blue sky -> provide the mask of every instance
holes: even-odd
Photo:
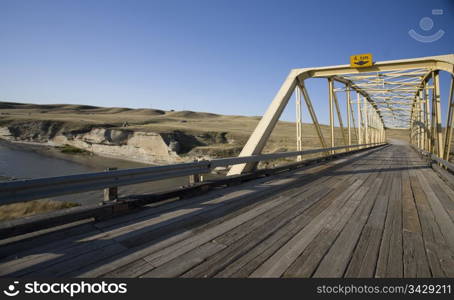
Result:
[[[0,100],[34,103],[68,103],[112,106],[204,111],[226,114],[262,115],[291,68],[346,64],[350,55],[372,52],[376,61],[454,53],[454,1],[447,0],[369,1],[257,1],[251,0],[171,1],[69,1],[63,0],[47,1],[0,0]],[[309,91],[321,121],[326,123],[326,82],[314,82]],[[431,34],[442,28],[446,34],[434,43],[421,43],[409,37],[408,32],[412,28],[422,34]],[[431,17],[435,23],[433,29],[426,32],[418,27],[422,17]],[[291,103],[281,119],[294,120],[294,107]],[[431,16],[432,9],[443,9],[443,15]],[[302,119],[308,120],[306,113]]]

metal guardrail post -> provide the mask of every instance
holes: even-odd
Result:
[[[190,174],[188,178],[189,184],[190,186],[195,184],[198,183],[203,182],[204,180],[203,174]],[[206,161],[203,159],[194,159],[193,163],[194,162],[195,163],[203,161]]]
[[[193,185],[199,182],[201,182],[201,179],[199,174],[191,174],[193,175],[189,175],[189,185]]]
[[[114,187],[109,187],[104,189],[104,198],[103,203],[111,201],[114,201],[118,199],[118,187],[116,186]],[[117,170],[117,168],[108,168],[104,170],[107,172]]]

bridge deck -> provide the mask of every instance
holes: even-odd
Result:
[[[135,213],[100,222],[89,222],[36,237],[21,237],[0,242],[0,276],[23,276],[142,277],[392,277],[454,277],[454,190],[423,162],[415,152],[405,145],[390,145],[380,148],[361,152],[346,158],[250,182],[239,186],[216,190],[202,196],[144,209]]]

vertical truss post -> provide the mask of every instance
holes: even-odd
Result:
[[[350,109],[350,113],[352,121],[351,124],[353,128],[353,132],[355,133],[356,139],[357,139],[356,144],[358,144],[358,135],[357,128],[355,128],[356,121],[355,120],[354,111],[351,96],[350,99],[350,105],[349,103]]]
[[[414,132],[414,128],[413,115],[411,115],[410,120],[410,144],[414,145],[412,144],[414,144],[414,140],[413,136]]]
[[[374,143],[378,142],[377,141],[378,135],[378,118],[377,113],[374,108]]]
[[[421,97],[418,96],[418,104],[417,102],[418,110],[418,142],[419,146],[418,146],[421,150],[423,147],[423,135],[422,116],[422,108],[421,110],[422,105],[422,101]]]
[[[434,90],[433,95],[436,107],[436,129],[437,137],[436,135],[437,145],[437,149],[436,149],[438,158],[439,157],[443,157],[443,135],[441,123],[441,112],[440,95],[439,76],[439,72],[435,70],[434,75]]]
[[[380,142],[383,143],[385,142],[385,131],[383,123],[381,125],[381,137]]]
[[[344,145],[347,145],[348,143],[347,136],[346,138],[344,127],[343,125],[341,113],[337,96],[334,90],[334,81],[333,84],[333,98],[337,114],[339,125],[342,135],[344,143]]]
[[[334,99],[333,92],[333,82],[332,78],[328,78],[329,96],[329,107],[330,127],[330,145],[332,149],[334,146],[335,146],[334,137],[334,116],[333,97]],[[330,154],[334,154],[334,151],[332,150]]]
[[[444,152],[443,159],[449,161],[450,151],[452,139],[452,129],[453,125],[454,97],[454,77],[452,74],[451,76],[451,82],[449,95],[448,102],[448,112],[446,124],[446,129],[444,147]]]
[[[371,125],[370,136],[370,142],[373,143],[375,138],[375,114],[374,116],[373,111],[370,107],[370,121]]]
[[[363,97],[364,109],[363,108],[364,114],[364,119],[365,125],[364,123],[365,133],[365,144],[368,144],[369,142],[369,119],[368,115],[369,113],[369,108],[367,105],[367,101],[365,97]]]
[[[418,99],[416,99],[416,100],[414,103],[413,113],[413,117],[414,139],[414,143],[416,147],[419,147],[419,143],[418,136],[419,135],[418,128]]]
[[[374,143],[377,143],[378,139],[378,118],[377,113],[374,109]]]
[[[304,80],[303,82],[299,81],[299,86],[301,90],[304,99],[310,115],[320,141],[322,148],[328,148],[326,143],[319,123],[314,109],[312,105],[312,103],[306,88],[304,84]],[[330,153],[326,153],[327,155]]]
[[[301,91],[298,85],[295,89],[296,95],[296,125],[297,145],[297,151],[302,151],[302,123],[301,116],[302,118],[301,103]],[[297,161],[302,161],[302,155],[298,155],[297,157]]]
[[[415,110],[416,110],[414,106],[413,107],[413,112],[411,116],[411,125],[412,131],[411,129],[412,135],[412,144],[416,146],[417,146],[417,139],[416,124],[416,115]]]
[[[436,139],[435,141],[436,135],[436,107],[434,93],[434,88],[432,91],[432,96],[431,114],[431,145],[430,152],[434,154],[436,153],[435,149],[435,145]],[[433,75],[433,71],[432,74],[432,78],[434,78]]]
[[[421,148],[420,129],[420,113],[419,109],[420,105],[420,101],[419,97],[416,97],[415,108],[414,112],[415,114],[415,120],[416,138],[416,146],[419,148]]]
[[[347,106],[347,118],[348,136],[348,145],[349,147],[352,143],[351,134],[351,101],[350,88],[350,84],[347,84],[346,87]],[[350,150],[352,149],[347,149]]]
[[[379,123],[379,138],[378,142],[381,143],[383,142],[383,127],[380,121]]]
[[[431,152],[431,146],[432,140],[431,135],[432,137],[431,117],[431,112],[430,108],[429,95],[426,83],[424,83],[423,93],[425,104],[425,109],[426,113],[425,117],[426,135],[426,151]]]
[[[421,143],[420,148],[424,150],[426,141],[425,142],[426,127],[424,121],[424,114],[425,116],[424,107],[424,103],[422,90],[420,91],[419,92],[419,98],[420,102],[419,107],[420,114],[419,115],[420,122],[421,136]]]
[[[361,112],[361,102],[360,95],[361,94],[357,93],[357,127],[358,135],[357,133],[358,139],[358,144],[362,144],[363,142],[361,129],[362,125],[361,119],[362,121]]]
[[[376,110],[375,113],[375,124],[374,135],[375,133],[374,142],[377,143],[378,141],[378,116]]]

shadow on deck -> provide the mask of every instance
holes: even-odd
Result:
[[[454,191],[407,145],[390,145],[352,155],[348,157],[252,181],[238,186],[214,190],[201,196],[163,204],[156,207],[146,207],[134,213],[103,221],[86,221],[74,226],[37,236],[22,236],[0,241],[0,275],[4,277],[42,276],[55,277],[302,277],[454,277]]]

